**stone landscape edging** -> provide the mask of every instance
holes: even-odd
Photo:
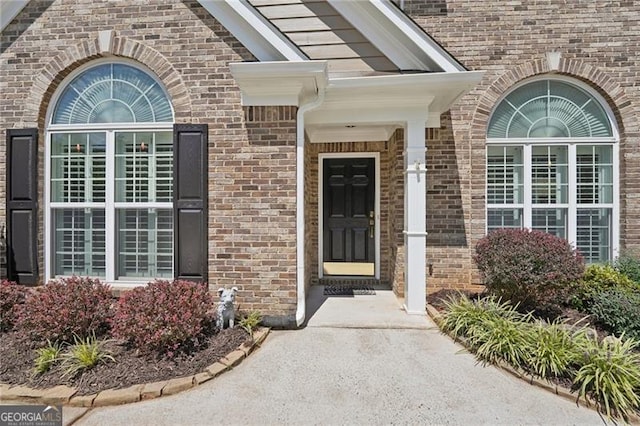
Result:
[[[519,369],[513,367],[506,363],[502,362],[497,364],[490,364],[503,370],[519,379],[527,382],[532,385],[571,401],[583,407],[596,411],[601,416],[605,415],[597,410],[597,403],[590,398],[586,396],[584,400],[577,397],[570,389],[563,386],[540,380]],[[440,321],[442,314],[433,306],[427,303],[427,313],[438,327],[443,334],[445,334],[461,345],[471,353],[472,353],[466,342],[459,338],[455,338],[442,330],[440,326]],[[640,424],[640,416],[632,414],[627,417],[631,424]]]
[[[227,355],[198,373],[191,375],[155,382],[133,385],[129,387],[120,389],[106,389],[90,395],[77,395],[77,389],[62,385],[42,389],[36,389],[21,385],[12,385],[0,383],[0,402],[15,401],[56,405],[62,405],[88,408],[126,404],[175,394],[211,380],[241,363],[256,347],[260,346],[270,332],[270,327],[260,327],[253,332],[253,338],[251,342],[245,342]]]

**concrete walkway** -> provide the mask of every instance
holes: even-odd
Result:
[[[358,296],[351,298],[329,298],[323,302],[305,329],[294,331],[273,331],[261,348],[235,369],[210,382],[181,394],[123,406],[93,409],[74,424],[83,425],[201,425],[230,424],[236,425],[309,424],[393,424],[510,425],[533,424],[556,425],[603,425],[602,421],[596,413],[523,382],[495,368],[478,366],[473,357],[436,330],[427,318],[403,316],[397,329],[390,328],[388,315],[395,315],[399,309],[398,301],[379,291],[377,296]],[[379,315],[371,314],[372,325],[377,320],[384,326],[365,329],[366,321],[356,318],[357,328],[342,328],[343,316],[356,314],[339,309],[350,309],[369,315],[377,303],[394,309]]]

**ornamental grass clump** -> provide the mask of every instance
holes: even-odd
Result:
[[[259,326],[262,321],[262,315],[257,311],[252,311],[246,315],[242,316],[239,322],[239,324],[250,336],[253,340],[253,333],[255,329]]]
[[[497,298],[492,296],[471,300],[467,296],[460,294],[461,295],[449,297],[444,303],[445,309],[440,325],[444,331],[450,334],[455,338],[460,337],[468,338],[473,336],[477,331],[482,329],[492,320],[498,318],[503,318],[518,321],[522,319],[522,315],[511,305],[507,302],[502,302]]]
[[[479,328],[469,337],[476,349],[476,356],[480,361],[496,364],[502,361],[506,362],[512,366],[521,368],[525,365],[528,358],[532,339],[531,326],[525,319],[521,320],[515,320],[499,317],[491,319],[480,328]]]
[[[34,361],[34,365],[33,374],[35,375],[42,374],[46,372],[50,369],[52,365],[60,360],[61,348],[59,344],[52,343],[49,341],[45,347],[39,348],[36,351],[37,356]]]
[[[30,293],[25,302],[20,309],[17,326],[33,339],[48,340],[55,343],[71,342],[75,336],[85,338],[91,335],[101,336],[108,331],[111,314],[112,296],[109,286],[96,279],[75,276],[50,282]]]
[[[95,335],[84,338],[74,337],[74,344],[70,346],[67,351],[63,353],[60,357],[64,371],[63,376],[68,376],[73,377],[100,364],[104,364],[108,362],[115,362],[115,359],[110,352],[105,349],[105,344],[109,341],[103,340],[98,340]]]
[[[553,301],[573,283],[582,277],[584,270],[583,258],[566,240],[541,231],[521,229],[499,229],[491,232],[479,241],[476,247],[474,258],[483,278],[488,291],[492,294],[528,309],[536,306],[540,303]]]
[[[525,362],[527,369],[535,376],[546,379],[570,376],[582,355],[582,347],[587,338],[587,332],[586,327],[575,324],[571,325],[565,320],[558,319],[550,323],[543,321],[536,321],[530,328],[531,333]]]
[[[4,279],[0,284],[0,332],[9,331],[13,329],[17,321],[19,312],[22,306],[25,302],[28,291],[26,287]]]
[[[114,337],[126,340],[142,352],[155,352],[173,356],[178,351],[197,344],[198,338],[202,335],[206,325],[211,319],[208,312],[212,305],[212,300],[205,284],[177,280],[172,282],[168,281],[154,281],[143,287],[139,287],[127,293],[120,298],[117,304],[116,312],[112,321],[112,332]]]
[[[589,396],[595,400],[599,410],[609,417],[619,418],[627,420],[629,415],[640,410],[640,355],[636,350],[640,342],[633,339],[607,337],[600,343],[594,339],[588,339],[583,349],[583,359],[573,381],[573,388],[578,391],[578,399]]]

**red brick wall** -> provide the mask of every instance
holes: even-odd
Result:
[[[389,257],[389,274],[391,281],[392,288],[399,297],[404,297],[405,248],[404,243],[404,172],[405,168],[404,163],[404,131],[401,129],[395,131],[389,141],[389,146],[388,155],[390,167],[389,182],[390,193],[389,214],[389,226],[388,224],[390,238]]]
[[[80,65],[101,57],[123,58],[143,64],[155,73],[168,91],[179,123],[207,123],[209,127],[209,283],[212,288],[235,285],[240,288],[239,301],[241,309],[259,309],[263,314],[292,319],[295,312],[295,133],[296,109],[291,107],[242,109],[240,102],[240,92],[229,71],[228,63],[254,59],[251,54],[196,1],[142,0],[96,2],[92,0],[66,0],[62,1],[32,1],[0,35],[0,177],[5,175],[5,128],[38,127],[40,132],[39,193],[43,194],[45,116],[52,95],[66,76]],[[105,53],[99,48],[98,31],[113,30],[113,44]],[[41,274],[43,270],[43,203],[41,203],[39,258]],[[0,205],[0,224],[5,222],[4,201]],[[5,199],[5,186],[0,184],[0,201]]]
[[[459,100],[442,121],[443,127],[429,132],[427,136],[428,197],[427,201],[428,261],[434,263],[433,276],[427,285],[430,292],[436,287],[460,287],[480,282],[476,270],[463,271],[472,266],[471,255],[475,244],[485,233],[485,138],[489,115],[499,98],[517,83],[532,76],[562,74],[584,82],[603,95],[614,114],[620,131],[621,178],[621,249],[636,249],[640,248],[640,180],[640,87],[637,83],[640,72],[640,3],[631,1],[594,2],[589,0],[566,1],[562,0],[496,2],[457,0],[405,0],[405,11],[469,70],[485,70],[486,74],[478,87]],[[558,70],[550,69],[545,54],[552,51],[560,52],[562,57]]]

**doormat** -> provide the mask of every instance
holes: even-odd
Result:
[[[326,296],[342,296],[365,295],[375,295],[376,293],[373,287],[369,286],[350,286],[330,285],[324,287],[324,292],[322,293]]]

